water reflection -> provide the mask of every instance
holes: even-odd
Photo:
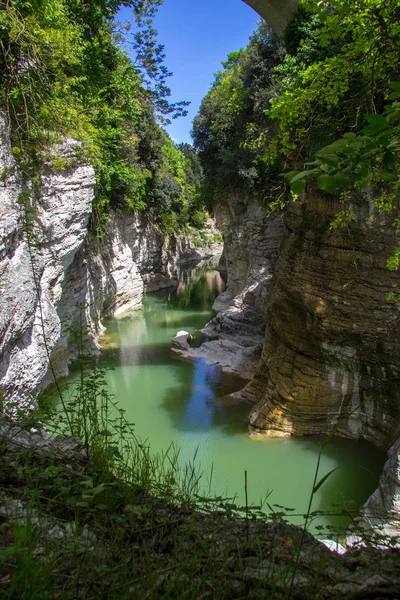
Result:
[[[199,269],[188,271],[182,271],[178,286],[174,293],[170,293],[167,302],[169,309],[175,310],[178,309],[185,309],[190,306],[191,311],[204,311],[209,312],[212,305],[216,297],[224,291],[224,284],[220,272],[213,270],[209,270],[208,266]]]
[[[197,359],[193,366],[193,376],[190,396],[186,404],[184,415],[184,425],[186,429],[197,430],[207,430],[211,428],[213,423],[213,414],[216,409],[214,388],[217,387],[220,380],[220,374],[217,368],[206,364],[203,360]]]

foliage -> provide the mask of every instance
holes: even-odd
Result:
[[[75,138],[81,142],[81,156],[95,166],[97,184],[95,204],[97,215],[94,224],[101,229],[109,204],[129,210],[141,210],[145,208],[164,167],[163,147],[166,136],[157,124],[156,111],[175,117],[183,114],[184,106],[169,105],[166,99],[169,93],[165,81],[169,74],[163,63],[162,47],[157,45],[152,20],[160,0],[96,0],[85,5],[74,0],[7,0],[4,10],[0,13],[0,74],[3,84],[0,90],[0,105],[6,110],[12,126],[13,150],[26,177],[39,179],[44,160],[51,159],[55,168],[63,168],[57,157],[57,145],[63,138]],[[134,63],[123,48],[129,33],[115,23],[114,17],[120,5],[130,6],[136,25],[130,50],[134,55]],[[165,207],[161,207],[156,213],[159,217]],[[147,80],[151,89],[144,87]]]
[[[351,3],[345,0],[333,2],[333,9],[313,1],[304,2],[304,6],[315,13],[312,18],[320,23],[315,32],[317,49],[333,49],[334,53],[309,64],[298,64],[298,76],[284,80],[283,94],[273,102],[270,116],[279,120],[280,131],[275,143],[266,149],[266,160],[273,160],[278,153],[287,153],[286,166],[296,169],[285,174],[291,185],[292,193],[297,194],[305,190],[308,178],[316,179],[319,188],[330,194],[372,186],[373,201],[379,213],[386,212],[392,215],[394,227],[398,228],[398,190],[400,183],[398,172],[400,153],[399,130],[400,114],[400,84],[397,80],[400,63],[398,51],[400,38],[399,9],[398,3],[393,1],[361,0]],[[344,207],[330,227],[342,227],[354,219],[354,214],[347,204],[348,194],[339,196]],[[399,268],[399,261],[396,253],[388,262],[389,269]],[[307,44],[304,38],[299,42],[303,53]],[[304,169],[298,168],[305,161]],[[325,130],[321,129],[321,121]]]
[[[397,3],[393,0],[384,3],[374,0],[360,0],[356,2],[341,1],[333,2],[334,10],[317,2],[303,2],[303,6],[314,14],[304,13],[303,26],[308,24],[308,33],[301,32],[298,49],[287,55],[279,71],[282,87],[280,95],[272,101],[270,117],[279,121],[279,134],[273,146],[267,150],[267,157],[271,160],[279,152],[288,154],[290,162],[308,159],[323,141],[335,140],[341,132],[359,130],[366,114],[381,112],[385,92],[398,67],[398,34]]]
[[[367,123],[358,135],[351,132],[345,133],[343,137],[329,145],[316,152],[314,161],[306,164],[311,167],[301,172],[287,174],[294,192],[298,193],[304,190],[306,186],[306,179],[310,177],[316,177],[319,189],[332,193],[341,188],[357,187],[362,188],[374,181],[378,183],[398,183],[398,167],[400,148],[400,143],[398,139],[400,115],[400,102],[394,102],[385,107],[384,113],[368,115],[366,119]],[[395,91],[388,98],[400,98],[400,83],[393,82],[389,84]]]
[[[217,73],[211,89],[202,102],[198,116],[194,120],[193,131],[194,145],[199,154],[206,176],[206,181],[202,191],[203,197],[208,206],[212,206],[221,194],[229,190],[241,191],[266,190],[275,174],[262,163],[255,164],[255,160],[260,154],[259,148],[251,144],[261,134],[268,136],[273,125],[265,115],[265,110],[269,107],[272,94],[272,73],[282,56],[282,49],[278,39],[265,23],[261,23],[246,49],[231,53],[223,64],[223,70]]]
[[[378,0],[335,0],[327,4],[312,0],[304,0],[298,13],[289,25],[283,37],[285,52],[276,44],[273,54],[266,24],[261,26],[246,49],[230,55],[223,65],[225,70],[217,74],[212,88],[204,100],[194,124],[194,138],[208,178],[203,186],[205,197],[214,201],[230,189],[261,190],[264,197],[272,201],[272,206],[284,206],[284,199],[292,200],[284,179],[275,176],[286,171],[295,195],[305,189],[305,179],[317,176],[319,187],[331,193],[351,186],[362,187],[372,181],[391,186],[396,196],[398,156],[399,89],[397,81],[399,69],[399,8],[396,0],[385,2]],[[380,202],[380,209],[389,204]]]

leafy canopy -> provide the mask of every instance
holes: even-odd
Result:
[[[94,164],[96,173],[95,228],[101,232],[110,203],[126,210],[149,209],[158,220],[167,209],[175,222],[171,201],[167,208],[157,205],[164,180],[173,177],[176,186],[187,186],[183,176],[170,175],[166,136],[157,123],[157,115],[176,117],[184,113],[185,103],[170,105],[167,100],[169,92],[166,82],[169,73],[164,64],[163,48],[157,42],[152,20],[162,0],[7,0],[0,14],[0,106],[6,111],[12,126],[13,149],[26,176],[38,178],[44,161],[52,161],[53,169],[66,167],[56,155],[57,144],[66,137],[80,140],[82,157]],[[134,28],[131,32],[114,21],[120,5],[131,7]],[[128,48],[133,57],[133,63],[128,54]]]

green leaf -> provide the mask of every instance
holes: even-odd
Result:
[[[298,171],[291,171],[291,172],[280,174],[284,177],[289,179],[290,180],[300,172]]]
[[[336,154],[327,154],[323,155],[319,154],[320,159],[326,163],[328,165],[332,167],[338,167],[339,163],[339,159]]]
[[[361,155],[360,158],[362,160],[366,159],[371,158],[371,157],[381,153],[383,151],[379,148],[377,148],[372,150],[371,150]]]
[[[395,91],[397,92],[392,92],[388,97],[387,99],[390,100],[396,100],[400,98],[400,91]]]
[[[389,85],[390,88],[396,91],[400,91],[400,82],[390,82]]]
[[[348,132],[344,134],[343,137],[344,138],[348,140],[353,140],[357,138],[356,134],[352,132]]]
[[[394,123],[400,119],[400,110],[396,110],[394,111],[393,111],[387,116],[387,120],[389,124],[393,124]]]
[[[334,176],[326,175],[320,175],[322,176],[318,177],[317,182],[319,188],[330,193],[334,193],[339,185]]]
[[[380,132],[384,130],[387,126],[387,124],[384,125],[378,124],[374,125],[369,125],[365,127],[362,129],[362,133],[366,135],[372,135]]]
[[[316,152],[316,156],[324,155],[334,153],[338,150],[342,149],[343,148],[348,145],[348,140],[343,138],[323,148]]]
[[[345,173],[344,174],[342,170],[335,175],[334,176],[338,184],[338,186],[343,187],[347,187],[350,185],[351,181],[350,177]]]
[[[365,176],[361,177],[358,181],[358,186],[361,188],[365,187],[371,183],[373,177],[373,173],[369,173]]]
[[[306,170],[299,172],[291,179],[290,183],[292,184],[301,179],[303,179],[312,175],[320,173],[320,169],[313,169],[311,170]]]
[[[379,125],[386,126],[387,124],[385,117],[383,115],[371,114],[366,117],[366,119],[370,125]]]
[[[297,181],[293,184],[291,186],[293,193],[298,194],[304,191],[306,187],[306,181],[302,180],[301,181]]]
[[[330,471],[320,479],[320,481],[314,486],[313,490],[313,494],[315,494],[318,490],[325,482],[338,468],[338,466]]]
[[[365,118],[368,122],[370,124],[362,129],[362,133],[369,135],[369,134],[373,134],[378,133],[383,130],[387,128],[388,122],[383,115],[369,115]]]
[[[383,164],[388,167],[392,167],[395,166],[396,162],[396,158],[393,152],[387,151],[386,151],[383,158]]]
[[[391,183],[393,183],[397,181],[397,176],[392,173],[388,172],[380,172],[379,174],[379,178],[383,181]]]
[[[384,134],[378,138],[377,141],[378,144],[385,147],[389,145],[391,141],[389,137],[385,134]]]

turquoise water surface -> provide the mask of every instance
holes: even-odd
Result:
[[[180,459],[183,463],[196,457],[196,462],[203,473],[203,492],[235,498],[240,505],[244,503],[244,475],[247,470],[249,502],[257,504],[268,495],[268,504],[278,512],[278,505],[295,509],[294,513],[305,513],[308,504],[321,440],[308,438],[252,439],[247,433],[247,418],[250,407],[227,396],[231,392],[239,390],[245,382],[236,377],[224,375],[218,367],[196,360],[192,363],[177,359],[171,352],[171,340],[181,328],[195,335],[194,343],[201,344],[201,336],[195,334],[213,315],[211,308],[214,299],[224,288],[218,271],[201,271],[185,277],[177,289],[146,296],[142,309],[108,321],[102,341],[104,347],[100,359],[101,366],[114,366],[106,375],[109,391],[116,396],[120,408],[125,409],[127,419],[135,423],[135,431],[141,440],[147,440],[153,452],[165,451],[172,443],[180,449]],[[385,456],[369,444],[336,439],[324,448],[320,469],[320,476],[337,467],[336,471],[315,494],[312,509],[337,513],[339,505],[354,509],[363,503],[376,487]],[[328,514],[313,523],[314,529],[318,524],[331,525],[343,523],[343,519]]]

